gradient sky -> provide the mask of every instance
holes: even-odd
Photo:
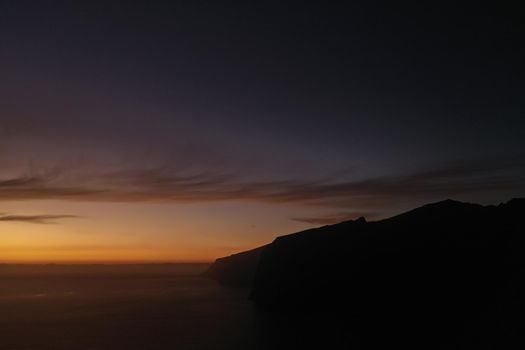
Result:
[[[375,220],[432,201],[449,198],[492,204],[525,195],[524,34],[523,9],[507,7],[470,7],[444,2],[417,5],[394,2],[357,1],[341,6],[324,2],[134,1],[0,1],[0,262],[100,262],[205,261],[270,242],[277,235],[362,216]]]

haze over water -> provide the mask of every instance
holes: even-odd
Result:
[[[123,349],[197,349],[254,347],[258,336],[255,313],[243,290],[228,290],[217,285],[212,281],[194,276],[204,270],[205,265],[186,265],[70,266],[51,265],[47,266],[30,266],[2,267],[2,287],[0,291],[0,337],[3,349],[80,349],[113,349],[117,345]]]
[[[269,319],[247,299],[248,290],[222,287],[212,280],[198,276],[207,268],[207,264],[167,264],[159,265],[0,265],[0,348],[4,350],[62,350],[157,349],[272,349],[292,346],[314,340],[304,335],[301,329],[276,318]],[[333,341],[340,341],[336,336]]]

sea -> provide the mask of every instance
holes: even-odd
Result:
[[[249,290],[244,288],[229,288],[203,276],[208,264],[149,264],[145,265],[0,265],[0,350],[142,350],[169,349],[180,350],[229,349],[293,349],[316,345],[329,349],[348,348],[352,341],[345,330],[328,327],[321,331],[318,326],[309,328],[311,322],[299,323],[296,317],[285,315],[277,316],[259,308],[249,300]],[[324,324],[323,320],[316,320],[315,324]]]

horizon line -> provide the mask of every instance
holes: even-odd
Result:
[[[207,261],[115,261],[117,262],[101,261],[88,262],[86,261],[74,261],[52,262],[21,262],[17,261],[9,262],[0,262],[0,266],[11,265],[173,265],[180,264],[178,265],[187,264],[211,264],[216,260],[209,260]]]

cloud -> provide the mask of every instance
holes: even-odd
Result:
[[[71,218],[76,218],[79,216],[69,215],[18,215],[0,214],[0,222],[21,222],[39,224],[51,224],[56,223],[56,220]]]
[[[321,225],[328,225],[350,220],[354,220],[360,217],[364,217],[367,219],[374,219],[377,215],[376,213],[366,212],[340,212],[323,216],[319,216],[297,217],[291,218],[291,220],[310,224]]]
[[[440,199],[463,195],[499,193],[522,193],[525,189],[525,156],[511,158],[487,160],[474,160],[447,164],[406,174],[372,177],[354,180],[342,179],[320,179],[308,181],[300,179],[254,181],[235,173],[217,172],[194,173],[179,171],[171,167],[162,167],[143,169],[126,169],[81,173],[69,173],[63,169],[0,180],[0,200],[18,200],[55,199],[76,201],[125,202],[200,202],[223,201],[251,201],[271,203],[293,203],[350,208],[359,208],[363,210],[377,209],[402,200],[425,199]]]

